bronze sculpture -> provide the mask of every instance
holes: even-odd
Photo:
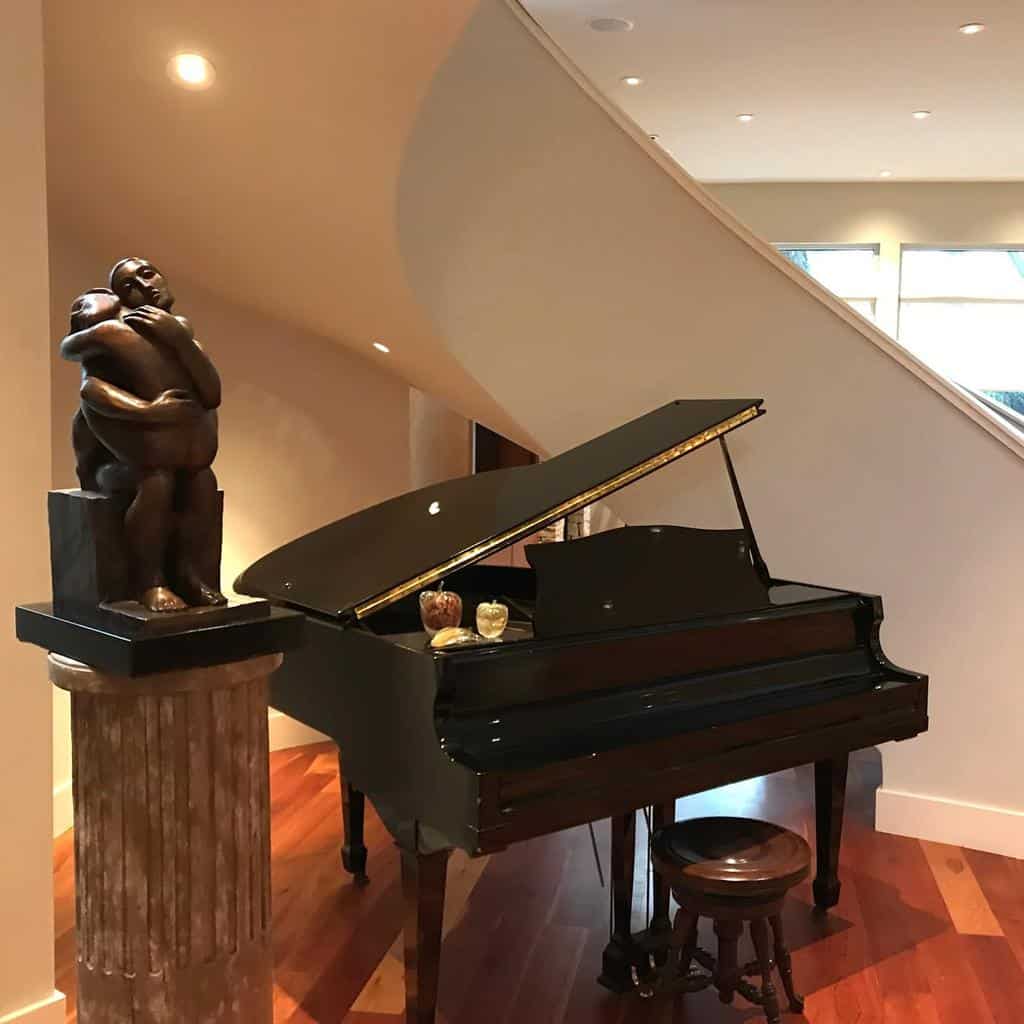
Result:
[[[212,465],[218,446],[217,411],[221,398],[221,383],[214,365],[195,339],[188,319],[170,313],[175,299],[163,274],[147,260],[128,257],[111,269],[109,287],[89,290],[73,302],[69,333],[60,344],[62,357],[82,363],[81,406],[73,421],[72,435],[80,487],[124,502],[123,535],[134,597],[151,612],[165,612],[226,603],[209,566],[219,564],[219,497]]]

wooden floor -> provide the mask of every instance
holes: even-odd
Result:
[[[826,918],[812,912],[809,884],[799,887],[785,914],[798,986],[807,995],[806,1015],[784,1017],[821,1024],[892,1022],[979,1024],[1024,1022],[1024,862],[876,833],[872,829],[873,794],[881,780],[878,753],[866,751],[852,762],[840,905]],[[671,1024],[731,1024],[759,1019],[757,1011],[738,1000],[734,1007],[722,1006],[710,990],[673,1001],[648,1003],[607,993],[595,983],[608,930],[608,893],[599,885],[588,832],[582,828],[518,845],[488,860],[452,857],[439,1015],[444,1024]],[[326,1024],[401,1024],[402,982],[398,857],[376,817],[368,821],[371,886],[353,887],[339,862],[339,784],[333,747],[322,745],[272,754],[274,929],[276,960],[275,1021]],[[679,816],[724,812],[765,817],[808,834],[811,824],[812,772],[802,768],[679,801]],[[55,842],[57,985],[70,996],[68,1021],[74,1020],[73,853],[69,835]],[[635,904],[637,928],[644,919],[646,872],[640,867]],[[597,832],[606,872],[608,829],[604,822]],[[712,949],[710,934],[702,934],[702,944]]]

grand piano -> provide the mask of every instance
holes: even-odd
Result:
[[[270,553],[241,574],[235,589],[308,613],[307,644],[273,677],[271,704],[336,740],[343,763],[346,867],[364,878],[363,799],[368,796],[402,851],[408,1023],[431,1024],[435,1019],[447,857],[454,848],[485,855],[522,840],[606,818],[612,819],[612,930],[599,979],[611,989],[626,991],[669,929],[669,893],[656,882],[650,926],[642,935],[630,932],[636,811],[650,806],[655,827],[671,820],[676,797],[801,764],[814,763],[817,833],[816,904],[827,909],[839,900],[838,868],[848,757],[856,749],[915,736],[927,728],[927,678],[889,663],[880,646],[881,598],[772,578],[758,548],[726,442],[726,435],[763,415],[762,400],[683,400],[670,403],[546,462],[448,481],[407,494],[334,522]],[[527,569],[480,561],[696,450],[717,441],[738,507],[739,529],[707,530],[668,525],[628,526],[572,541],[529,545]],[[442,579],[463,598],[467,626],[478,601],[499,597],[512,608],[512,623],[501,641],[435,650],[420,626],[417,593]]]

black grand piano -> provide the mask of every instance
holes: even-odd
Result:
[[[366,869],[361,823],[365,793],[400,846],[406,906],[407,1022],[425,1024],[435,1020],[446,862],[453,847],[484,855],[514,842],[605,818],[612,818],[613,925],[600,980],[625,991],[650,942],[670,929],[668,889],[656,887],[650,930],[641,937],[630,933],[635,810],[652,806],[655,827],[671,820],[676,797],[797,765],[814,762],[817,815],[816,904],[827,909],[839,899],[838,861],[849,751],[891,740],[905,740],[927,729],[927,678],[891,665],[880,648],[881,598],[771,578],[759,552],[726,443],[726,434],[764,414],[761,400],[678,400],[548,461],[441,483],[366,509],[284,545],[243,572],[235,588],[308,613],[308,641],[272,680],[272,705],[334,738],[344,760],[345,865],[360,877]],[[743,526],[715,531],[674,526],[629,526],[571,541],[527,546],[528,568],[479,564],[481,560],[697,449],[718,441]],[[501,598],[510,605],[513,621],[501,641],[434,651],[420,626],[417,594],[439,580],[463,597],[467,625],[479,600]]]

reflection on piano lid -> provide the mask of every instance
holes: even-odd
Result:
[[[239,577],[235,590],[322,615],[360,620],[610,494],[763,414],[761,398],[730,400],[677,400],[541,464],[490,472],[440,483],[387,501],[337,521],[281,547],[254,564]]]

